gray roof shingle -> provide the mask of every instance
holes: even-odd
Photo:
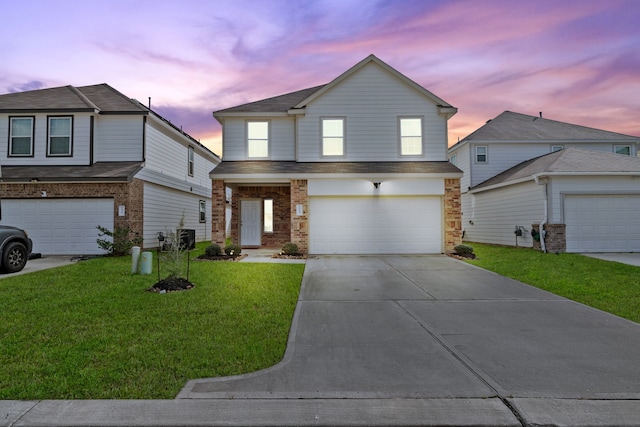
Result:
[[[563,150],[547,154],[521,163],[475,186],[472,190],[484,188],[517,180],[529,178],[537,174],[570,173],[601,174],[640,173],[640,158],[638,157],[570,147]]]
[[[435,162],[414,162],[410,161],[406,162],[306,162],[284,161],[222,161],[211,173],[212,178],[218,178],[222,176],[245,175],[282,175],[287,177],[310,174],[362,174],[366,173],[377,174],[444,174],[451,173],[460,174],[461,170],[447,161]]]
[[[297,91],[262,100],[257,101],[229,108],[216,111],[212,114],[215,116],[219,114],[234,113],[263,113],[286,112],[294,106],[311,95],[324,87],[325,85],[318,86]]]
[[[9,182],[23,182],[35,179],[39,181],[72,181],[76,182],[89,181],[98,181],[123,182],[130,181],[133,177],[143,166],[143,162],[99,162],[89,166],[2,166],[1,171],[2,175],[0,181]]]
[[[91,111],[98,110],[103,113],[115,112],[124,113],[146,114],[147,110],[139,103],[129,98],[106,84],[78,87],[66,86],[0,95],[0,112],[26,112],[49,111]]]
[[[505,111],[460,141],[451,148],[468,141],[578,141],[640,141],[640,137],[636,137],[587,127],[509,111]]]

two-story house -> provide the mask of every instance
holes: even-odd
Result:
[[[465,172],[462,181],[462,225],[465,241],[536,247],[558,251],[581,252],[640,251],[640,223],[634,219],[640,209],[640,160],[637,156],[640,145],[640,138],[602,130],[506,111],[494,118],[449,149],[449,160]],[[532,224],[542,224],[546,239],[538,243],[531,234]]]
[[[214,116],[223,126],[223,161],[211,173],[213,184],[213,242],[222,243],[225,236],[225,188],[232,188],[231,231],[233,240],[245,247],[263,247],[278,248],[287,242],[296,243],[302,251],[313,254],[440,253],[451,250],[461,241],[459,191],[460,170],[447,160],[447,121],[458,110],[374,56],[370,55],[327,84],[214,112]]]
[[[129,228],[133,236],[141,236],[146,248],[158,246],[157,233],[175,229],[184,214],[184,228],[195,230],[197,240],[209,240],[211,229],[211,183],[208,174],[221,161],[216,155],[197,141],[139,102],[127,97],[106,84],[78,87],[68,86],[0,95],[0,192],[3,224],[18,226],[27,230],[34,243],[34,251],[46,254],[99,254],[97,225],[110,229]]]

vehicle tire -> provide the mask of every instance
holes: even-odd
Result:
[[[27,250],[24,244],[17,242],[12,242],[7,244],[4,250],[2,262],[3,270],[9,273],[13,273],[21,271],[27,263],[28,257]]]

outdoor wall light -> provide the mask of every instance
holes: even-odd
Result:
[[[378,189],[380,187],[381,183],[379,182],[373,182],[373,185],[375,189]]]

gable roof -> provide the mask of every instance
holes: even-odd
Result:
[[[456,108],[405,76],[379,59],[374,55],[370,55],[330,82],[330,83],[294,92],[229,108],[216,111],[212,113],[216,119],[226,116],[244,116],[254,114],[270,114],[285,115],[293,110],[302,110],[311,102],[333,88],[365,66],[370,63],[375,63],[392,75],[405,83],[428,98],[438,106],[440,107],[440,111],[451,116],[457,112]]]
[[[525,161],[471,188],[471,192],[478,190],[482,190],[535,179],[542,176],[559,175],[636,175],[640,176],[640,157],[570,147],[568,148]]]
[[[70,85],[66,86],[0,95],[0,112],[6,113],[19,112],[42,112],[53,111],[114,113],[147,114],[148,110],[139,103],[127,97],[105,83],[96,85],[76,87]]]
[[[509,111],[505,111],[451,147],[450,150],[468,142],[491,142],[502,141],[525,142],[543,142],[558,141],[594,142],[603,141],[610,142],[617,141],[640,142],[640,137],[633,136],[587,127]]]

